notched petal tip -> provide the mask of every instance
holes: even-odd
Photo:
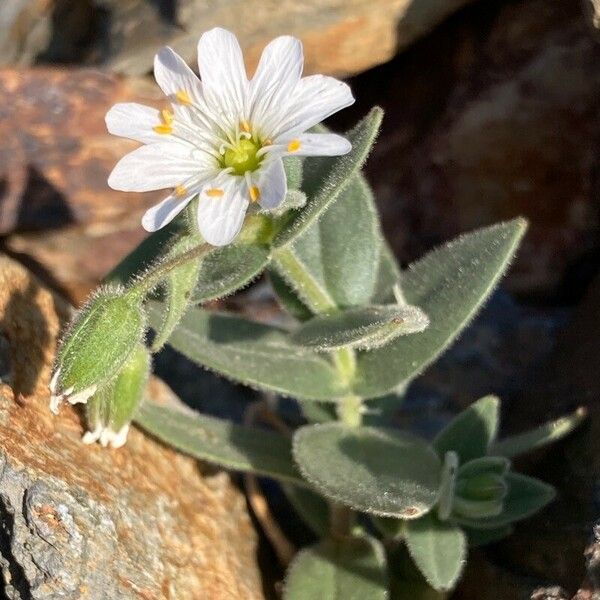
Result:
[[[109,427],[105,427],[101,425],[96,426],[93,430],[85,432],[82,438],[82,443],[88,445],[98,442],[104,448],[110,447],[116,449],[124,446],[127,440],[130,425],[128,424],[116,432]]]

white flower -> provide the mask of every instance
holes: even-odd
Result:
[[[173,50],[164,47],[155,57],[154,72],[158,84],[167,96],[171,106],[160,110],[133,103],[116,104],[107,114],[106,123],[110,133],[146,144],[120,159],[107,181],[113,189],[138,192],[168,188],[174,189],[167,198],[146,212],[142,220],[145,230],[155,231],[165,226],[198,194],[198,227],[206,241],[214,245],[225,245],[232,241],[240,230],[249,204],[255,202],[265,209],[276,208],[285,197],[287,186],[282,157],[289,155],[306,156],[333,156],[348,153],[351,148],[349,141],[339,135],[304,133],[309,129],[337,111],[353,103],[354,99],[347,85],[331,77],[315,75],[302,78],[303,56],[301,41],[289,36],[276,37],[264,50],[254,77],[248,81],[240,47],[235,35],[218,27],[202,35],[198,45],[200,80]]]
[[[98,442],[104,447],[109,446],[116,449],[121,447],[126,443],[128,434],[130,428],[129,424],[124,425],[121,429],[116,432],[111,429],[110,426],[105,426],[98,424],[92,431],[88,431],[83,435],[82,440],[84,444],[89,445]]]

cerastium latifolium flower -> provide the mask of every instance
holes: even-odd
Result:
[[[532,431],[497,442],[500,400],[484,397],[455,418],[433,441],[393,428],[387,416],[409,384],[453,342],[489,297],[513,258],[527,226],[520,218],[460,236],[401,271],[383,237],[372,193],[360,170],[378,134],[383,112],[376,107],[343,137],[329,132],[318,122],[354,101],[347,85],[319,75],[302,78],[302,46],[294,37],[280,37],[266,47],[254,77],[247,79],[238,42],[232,34],[218,28],[203,35],[198,45],[201,82],[175,53],[165,48],[155,58],[155,77],[170,102],[161,110],[130,104],[117,105],[106,115],[109,131],[146,144],[122,159],[109,178],[111,186],[125,190],[173,189],[166,199],[143,216],[143,226],[154,232],[113,271],[106,284],[78,314],[61,343],[52,382],[52,409],[56,410],[61,399],[86,403],[88,428],[83,440],[118,447],[125,442],[131,420],[177,449],[220,466],[277,479],[293,507],[322,541],[300,551],[288,570],[284,596],[289,599],[384,599],[392,588],[398,598],[416,599],[433,589],[443,592],[454,588],[464,567],[468,546],[496,540],[512,532],[513,524],[543,508],[556,493],[548,484],[512,471],[512,457],[564,437],[583,419],[582,410]],[[155,330],[152,352],[167,343],[197,364],[254,389],[298,400],[305,421],[289,435],[142,402],[151,356],[144,343],[147,326]],[[202,308],[200,304],[235,292],[265,272],[290,325],[280,327]]]

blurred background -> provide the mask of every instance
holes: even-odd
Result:
[[[527,238],[501,290],[454,348],[411,387],[397,417],[397,424],[431,432],[450,415],[482,395],[495,392],[504,399],[504,432],[515,432],[586,404],[592,416],[582,430],[556,447],[530,458],[519,467],[558,486],[560,499],[536,519],[525,522],[509,540],[475,553],[455,598],[528,598],[535,587],[556,584],[571,592],[557,598],[571,598],[586,577],[583,553],[600,512],[600,351],[600,225],[600,2],[596,0],[217,0],[0,0],[0,251],[18,259],[75,304],[81,302],[107,272],[145,236],[139,217],[162,193],[130,194],[111,191],[105,181],[116,160],[136,145],[107,135],[103,116],[114,102],[133,101],[160,106],[162,95],[150,77],[153,56],[161,45],[170,45],[194,67],[197,39],[203,31],[220,24],[239,35],[251,73],[265,44],[278,34],[294,34],[304,41],[307,73],[327,73],[348,79],[358,101],[328,124],[344,131],[377,103],[387,111],[382,133],[366,168],[382,215],[385,234],[404,266],[434,245],[467,230],[524,214],[532,223]],[[200,381],[194,368],[167,351],[159,358],[157,369],[185,400],[211,413],[239,412],[250,394],[206,374]],[[228,301],[232,308],[274,317],[277,309],[260,281],[241,299]]]

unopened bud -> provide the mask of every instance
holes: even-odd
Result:
[[[89,400],[86,407],[86,413],[89,431],[84,434],[82,442],[89,444],[99,441],[102,446],[117,448],[125,444],[131,422],[143,399],[150,370],[150,354],[144,345],[139,343],[116,377],[97,391]]]
[[[138,298],[127,294],[120,288],[111,287],[99,290],[80,311],[70,326],[61,343],[50,385],[51,397],[50,408],[56,415],[60,404],[64,399],[73,404],[87,402],[92,395],[116,376],[143,337],[145,326],[145,316]]]

